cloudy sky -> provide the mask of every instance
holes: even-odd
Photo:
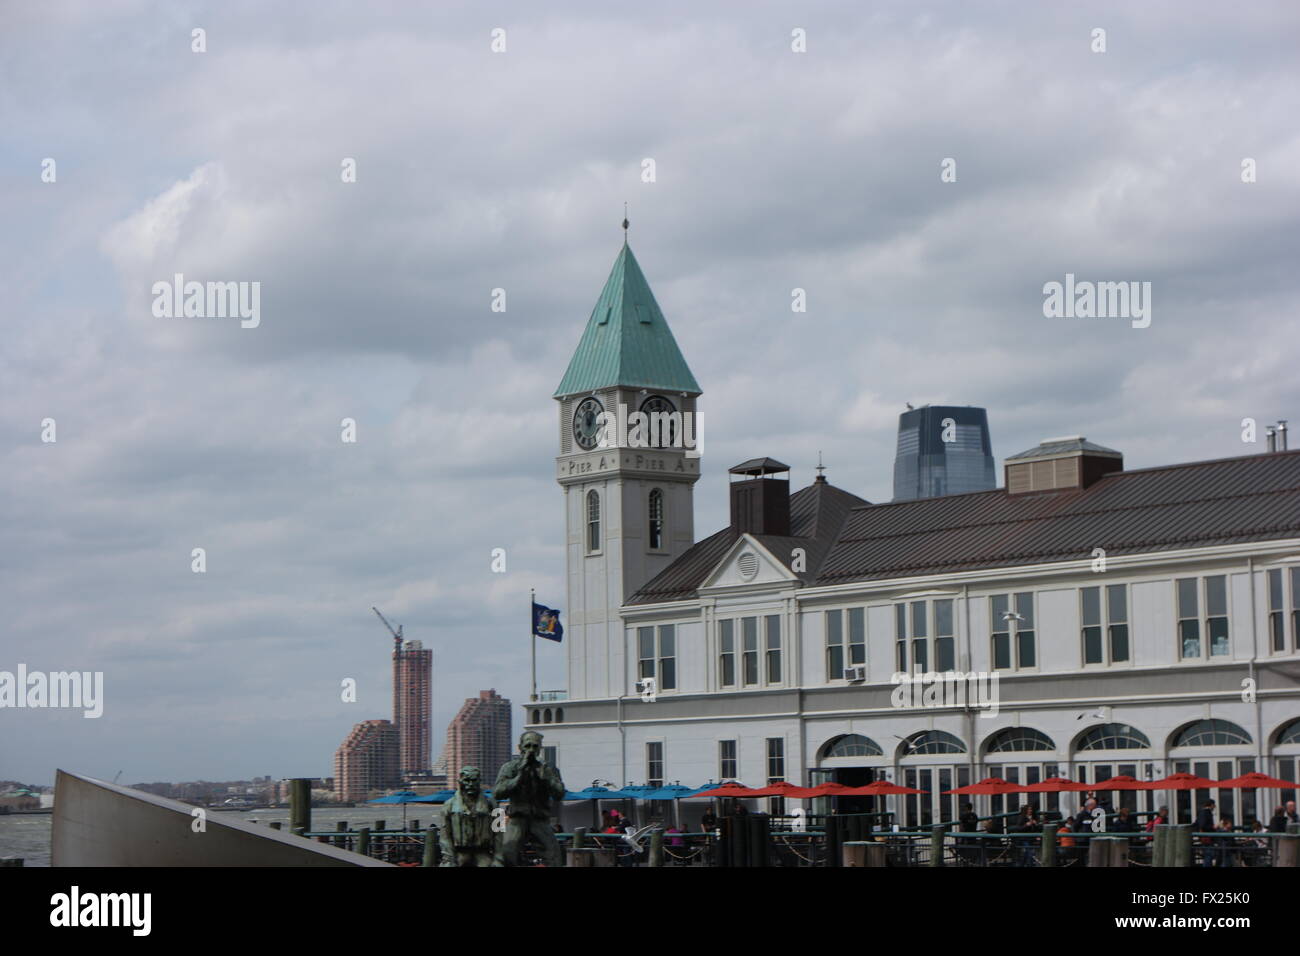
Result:
[[[356,720],[390,715],[390,641],[371,604],[435,650],[435,749],[462,699],[490,686],[518,702],[528,696],[527,592],[563,604],[562,495],[553,480],[556,386],[620,246],[623,202],[629,203],[632,245],[701,387],[706,449],[695,518],[701,536],[724,524],[726,467],[759,454],[790,462],[801,487],[823,451],[830,481],[875,501],[890,497],[896,419],[907,401],[987,406],[998,459],[1051,435],[1078,433],[1124,451],[1128,468],[1259,452],[1241,441],[1241,419],[1300,418],[1297,254],[1300,250],[1300,89],[1294,60],[1300,11],[1293,3],[1032,3],[457,4],[53,2],[0,4],[0,276],[0,669],[103,671],[106,702],[97,721],[66,711],[0,710],[0,777],[51,783],[56,766],[128,782],[331,774],[331,754]],[[1044,318],[1043,285],[1065,277],[1152,283],[1152,320]],[[261,282],[260,320],[155,317],[151,287],[179,272],[191,279]],[[562,654],[542,647],[540,685],[563,687]],[[507,574],[491,573],[491,550],[507,549]],[[340,701],[345,677],[358,680],[358,703]],[[357,443],[340,441],[342,418],[357,420]],[[791,312],[793,288],[806,289],[807,312]],[[207,573],[190,570],[195,547],[206,549]],[[492,289],[506,289],[506,312],[491,311]],[[956,160],[956,182],[941,182],[943,159]],[[42,442],[42,420],[55,419],[57,442]],[[1242,183],[1242,160],[1254,159],[1257,182]],[[194,28],[206,30],[206,52],[192,52]]]

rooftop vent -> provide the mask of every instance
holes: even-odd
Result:
[[[1083,436],[1073,435],[1045,439],[1036,447],[1007,458],[1005,462],[1005,482],[1007,493],[1014,494],[1084,488],[1107,474],[1123,470],[1122,453],[1088,441]]]
[[[789,466],[768,457],[746,461],[729,469],[729,474],[741,478],[730,483],[731,526],[738,533],[790,535],[789,482]],[[773,478],[768,475],[785,473],[785,478]]]

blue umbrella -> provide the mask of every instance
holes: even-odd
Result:
[[[572,792],[566,792],[564,799],[567,801],[634,798],[636,794],[622,790],[615,790],[601,787],[591,786],[580,791]]]

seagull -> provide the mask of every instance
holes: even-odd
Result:
[[[639,829],[629,826],[625,830],[625,834],[622,839],[636,852],[640,852],[641,848],[641,841],[646,834],[659,828],[654,824],[649,824]]]
[[[1104,720],[1107,719],[1107,714],[1101,709],[1099,708],[1093,711],[1079,714],[1076,718],[1077,721],[1089,716]]]
[[[910,751],[917,749],[917,745],[910,740],[895,734],[893,736],[903,742],[904,746]]]
[[[1014,611],[1005,611],[1002,616],[1004,621],[1015,621],[1020,622],[1024,621],[1024,617],[1020,614]]]
[[[909,402],[905,402],[905,404],[908,411],[913,410],[913,405]]]

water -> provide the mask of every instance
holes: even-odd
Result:
[[[15,856],[24,858],[25,866],[50,867],[50,837],[53,818],[51,814],[0,814],[0,857]],[[374,807],[317,807],[312,810],[312,832],[334,830],[338,822],[346,821],[352,830],[382,820],[390,831],[402,824],[402,805],[383,805]],[[210,819],[233,819],[265,825],[277,820],[283,824],[282,832],[288,833],[289,808],[282,808],[239,811],[211,811]],[[407,807],[407,822],[418,820],[422,829],[441,821],[442,809],[440,805],[412,804]]]

